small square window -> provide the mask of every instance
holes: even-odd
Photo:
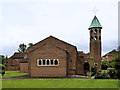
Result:
[[[18,59],[15,59],[15,61],[18,61]]]

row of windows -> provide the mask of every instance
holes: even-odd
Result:
[[[40,59],[37,61],[37,65],[40,66],[58,66],[59,64],[59,60],[57,59]]]

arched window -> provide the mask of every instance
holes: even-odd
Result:
[[[91,41],[93,39],[92,35],[91,37]]]
[[[99,40],[101,40],[101,36],[99,36]]]
[[[98,66],[98,63],[94,63],[95,66]]]
[[[45,65],[45,60],[43,60],[43,65]]]
[[[49,60],[47,60],[47,65],[49,65]]]
[[[55,65],[58,65],[58,60],[53,61],[55,62]]]
[[[95,36],[94,39],[97,40],[97,36]]]
[[[101,30],[99,30],[99,33],[101,33]]]
[[[97,29],[96,28],[94,32],[97,33]]]
[[[48,59],[45,59],[41,60],[43,59],[38,59],[37,61],[37,65],[40,66],[58,66],[59,62],[58,59],[50,59],[52,60]]]
[[[40,59],[39,61],[39,65],[43,64],[42,63]]]
[[[53,65],[53,60],[49,60],[51,61],[51,65]]]
[[[93,32],[93,30],[91,30],[90,33],[91,35]]]

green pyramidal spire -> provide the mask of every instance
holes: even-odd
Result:
[[[102,27],[99,21],[95,15],[94,18],[92,21],[91,26],[90,24],[89,29],[94,28],[96,28],[97,27],[102,29]]]

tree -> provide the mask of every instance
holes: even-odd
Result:
[[[7,56],[5,57],[4,55],[0,55],[0,64],[3,64],[5,67],[7,64],[7,60],[8,60]]]
[[[117,51],[120,51],[120,46],[118,46]]]
[[[109,61],[105,59],[106,60],[102,60],[102,70],[106,70],[107,69],[109,65]]]
[[[4,55],[0,55],[0,74],[2,74],[2,77],[5,73],[6,66],[5,68],[6,65],[7,67],[7,58],[8,60],[7,56],[5,57]]]
[[[22,52],[27,52],[27,46],[23,43],[24,44],[20,44],[19,47],[18,51],[24,53]]]
[[[28,45],[29,47],[33,46],[33,43],[29,43]]]
[[[2,74],[2,77],[5,73],[6,67],[2,64],[0,64],[0,74]]]
[[[114,64],[112,64],[115,70],[116,78],[120,79],[120,50],[112,62]]]

